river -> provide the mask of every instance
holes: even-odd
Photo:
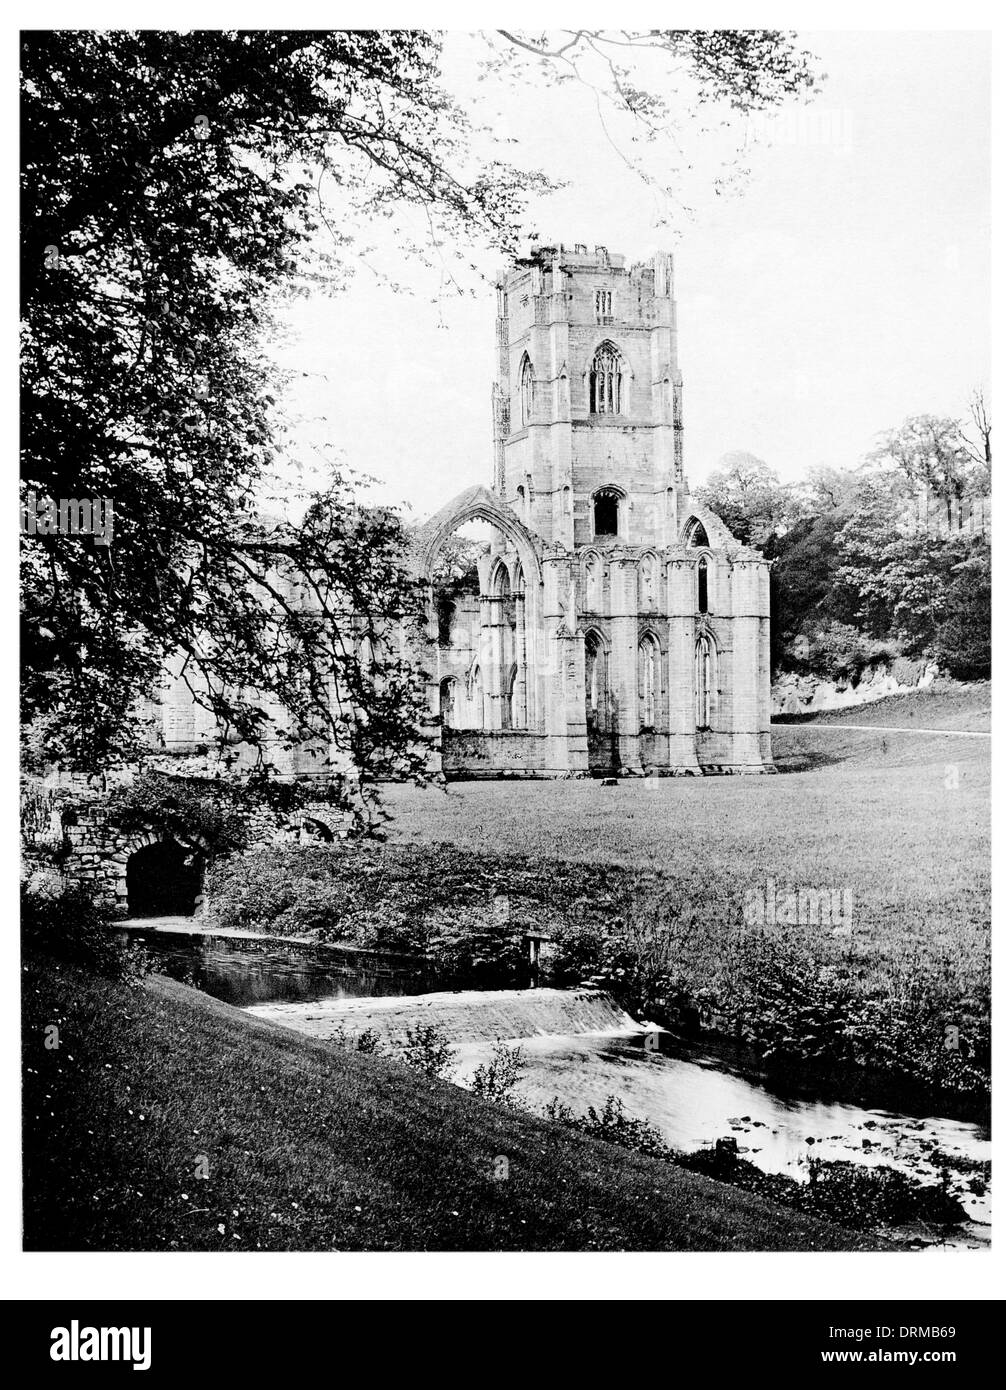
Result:
[[[806,1179],[809,1157],[891,1165],[927,1183],[939,1180],[940,1154],[981,1164],[991,1159],[990,1135],[983,1126],[934,1115],[912,1114],[779,1093],[725,1052],[662,1036],[659,1050],[644,1048],[643,1029],[613,1006],[606,1031],[596,1031],[597,1019],[569,1007],[570,994],[551,990],[486,993],[484,1009],[472,1008],[472,992],[429,994],[436,984],[428,964],[418,958],[244,936],[206,935],[190,930],[129,930],[155,957],[157,969],[225,1001],[318,1037],[375,1026],[404,1028],[414,996],[416,1017],[443,1019],[457,1052],[452,1080],[467,1086],[476,1067],[491,1058],[500,1020],[526,1059],[518,1096],[536,1108],[557,1097],[578,1113],[603,1106],[609,1094],[620,1097],[628,1114],[650,1120],[673,1148],[691,1152],[727,1135],[736,1138],[740,1155],[768,1172]],[[956,1248],[978,1248],[990,1244],[990,1193],[972,1191],[968,1173],[954,1175],[953,1190],[971,1219],[943,1244]],[[933,1231],[914,1233],[932,1242]]]

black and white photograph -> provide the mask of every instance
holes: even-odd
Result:
[[[284,1258],[324,1253],[351,1291],[359,1255],[478,1255],[491,1280],[505,1255],[714,1255],[700,1296],[680,1261],[675,1285],[638,1296],[713,1299],[734,1255],[806,1256],[849,1297],[956,1298],[991,1281],[991,490],[991,18],[890,6],[890,17],[809,6],[799,26],[655,28],[691,13],[562,14],[463,12],[410,27],[336,27],[340,9],[222,6],[227,18],[140,4],[110,23],[85,5],[46,27],[44,12],[19,14],[19,662],[20,915],[20,1257],[36,1272],[65,1255],[161,1256],[207,1257],[208,1281],[240,1267],[278,1298]],[[956,1361],[952,1320],[928,1313],[920,1326],[830,1330],[807,1360]],[[44,1358],[157,1364],[157,1351],[66,1314]],[[543,1287],[494,1296],[573,1298],[546,1261]],[[412,1299],[433,1297],[421,1262],[408,1265]],[[732,1297],[771,1297],[752,1271]],[[91,1297],[85,1258],[73,1287]]]

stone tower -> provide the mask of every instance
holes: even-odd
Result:
[[[595,497],[606,490],[617,513],[618,533],[629,544],[670,545],[677,537],[679,497],[684,488],[682,402],[671,256],[658,254],[652,262],[626,269],[625,258],[600,247],[538,247],[501,279],[498,288],[497,340],[499,352],[495,421],[496,491],[527,525],[544,538],[570,548],[587,543],[595,535],[591,511]]]

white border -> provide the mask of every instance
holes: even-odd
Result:
[[[3,693],[3,819],[0,825],[5,902],[2,989],[3,1040],[0,1103],[6,1121],[0,1153],[0,1297],[7,1299],[261,1299],[266,1288],[279,1300],[500,1300],[789,1300],[992,1299],[1005,1283],[1001,1248],[990,1254],[963,1252],[912,1254],[423,1254],[23,1254],[20,1249],[19,1019],[16,950],[17,745],[16,740],[16,553],[12,520],[4,560],[4,599],[0,615],[8,655]],[[329,4],[182,3],[154,5],[131,3],[39,4],[23,10],[14,22],[28,28],[75,27],[374,27],[378,25],[442,28],[489,27],[493,20],[460,4],[333,6]],[[692,3],[674,9],[674,23],[682,27],[771,27],[816,30],[995,30],[992,4],[914,2],[826,5],[804,1],[768,5]],[[2,135],[8,207],[4,288],[11,345],[17,291],[11,269],[18,264],[16,223],[17,131],[16,30],[8,24],[5,118]],[[532,29],[610,22],[611,4],[586,3],[561,7],[508,3],[499,23]],[[16,346],[11,346],[4,403],[9,441],[17,438]],[[667,4],[632,4],[621,22],[631,26],[668,23]],[[996,1000],[1002,997],[1002,971],[996,968]],[[1000,1132],[1002,1105],[996,1101],[996,1133]],[[995,33],[995,59],[999,59],[1000,35]]]

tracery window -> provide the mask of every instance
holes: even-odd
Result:
[[[589,409],[592,414],[618,414],[621,410],[622,386],[622,375],[621,358],[612,344],[606,342],[596,351],[589,374]]]

